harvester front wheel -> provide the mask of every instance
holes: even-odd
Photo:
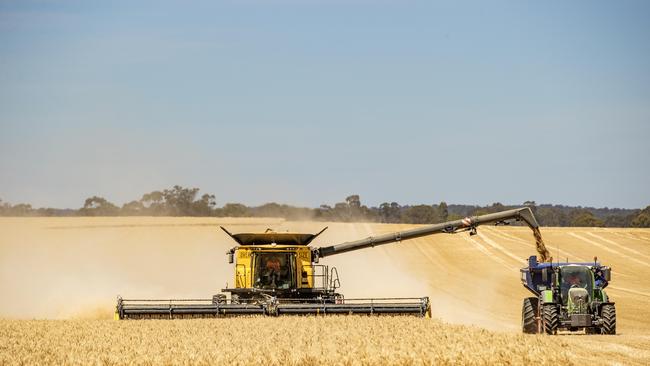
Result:
[[[542,311],[543,325],[545,333],[552,335],[557,333],[557,329],[559,324],[559,314],[557,306],[553,304],[548,304],[543,306]]]
[[[601,334],[607,334],[612,335],[616,334],[616,315],[615,306],[610,304],[602,305],[601,315],[603,319],[603,324],[601,330]]]
[[[534,297],[530,297],[523,300],[522,313],[522,327],[523,333],[528,334],[534,334],[538,333],[538,326],[536,316],[539,304],[538,298]]]

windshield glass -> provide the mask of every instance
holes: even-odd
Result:
[[[295,253],[254,253],[254,270],[255,276],[254,287],[264,289],[289,289],[294,287],[294,273]]]
[[[560,280],[563,303],[566,304],[569,289],[573,287],[578,287],[586,289],[590,297],[593,290],[592,272],[587,266],[567,266],[560,269]]]

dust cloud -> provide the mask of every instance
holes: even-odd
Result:
[[[426,283],[414,275],[402,270],[384,246],[371,248],[331,256],[321,260],[321,263],[336,267],[340,276],[341,286],[340,292],[348,298],[391,297],[405,297],[416,298],[428,296],[430,291]],[[329,240],[313,244],[331,245],[367,237],[376,234],[369,224],[357,223],[353,224],[335,224],[330,226],[329,235],[323,239]]]
[[[325,225],[330,227],[310,245],[317,247],[334,244],[367,236],[374,233],[372,226],[361,224],[331,223],[300,221],[287,222],[276,219],[130,218],[17,218],[0,220],[0,290],[5,296],[6,301],[0,302],[0,317],[26,319],[33,318],[64,319],[68,318],[103,319],[112,317],[118,294],[125,298],[208,298],[233,284],[233,268],[227,261],[225,252],[236,244],[219,229],[222,224],[232,232],[261,231],[270,228],[279,231],[319,232]],[[323,258],[320,264],[337,267],[341,286],[338,291],[348,298],[391,297],[422,297],[431,295],[426,281],[402,269],[386,248],[376,248]]]
[[[224,219],[168,218],[3,218],[0,222],[0,293],[4,294],[0,306],[0,317],[24,319],[37,318],[58,319],[75,317],[92,318],[112,317],[118,294],[126,298],[210,298],[232,282],[232,270],[224,252],[235,244],[218,227],[223,224],[238,231],[250,228],[259,229],[275,226],[283,221],[276,219]]]

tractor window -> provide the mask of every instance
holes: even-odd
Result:
[[[264,289],[286,289],[295,288],[295,253],[254,253],[254,287]]]
[[[578,287],[586,289],[589,295],[592,296],[593,290],[593,279],[591,270],[585,266],[569,266],[561,268],[560,277],[563,304],[566,304],[569,289],[573,287]]]

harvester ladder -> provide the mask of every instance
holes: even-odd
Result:
[[[235,287],[240,288],[246,288],[248,283],[247,278],[246,266],[243,264],[237,264],[236,267],[236,283]]]

